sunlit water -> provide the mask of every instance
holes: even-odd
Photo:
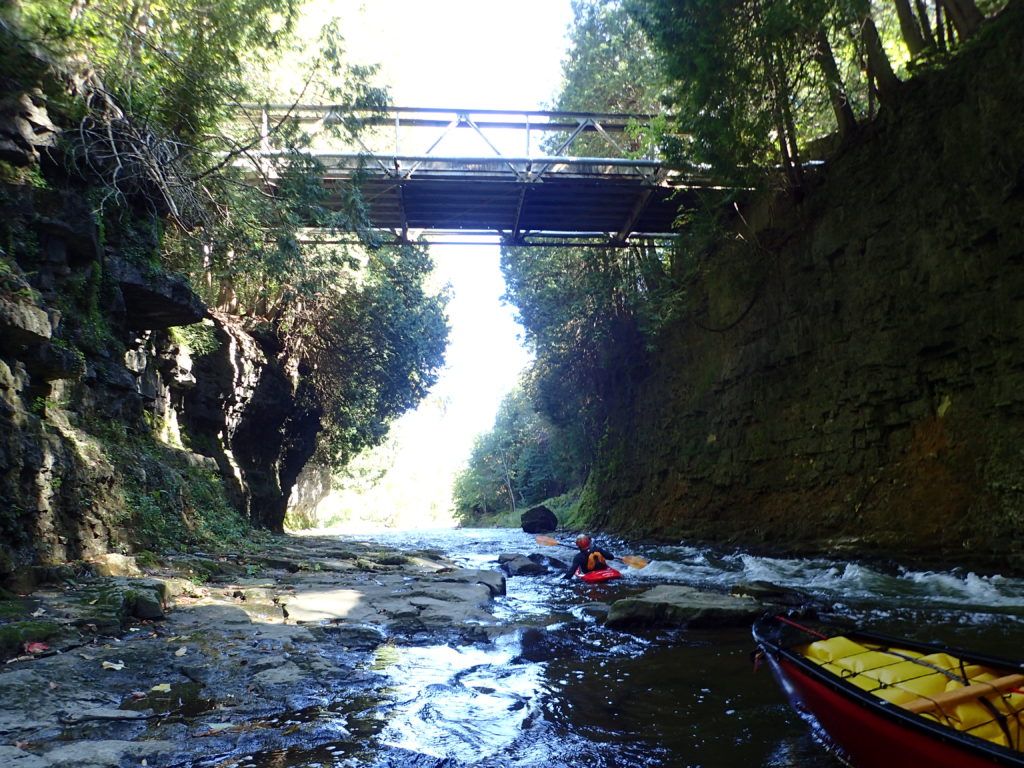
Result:
[[[739,582],[762,580],[808,592],[834,605],[834,611],[880,630],[1018,657],[1024,630],[1024,581],[998,576],[879,567],[824,559],[772,558],[686,546],[642,546],[607,539],[600,543],[618,554],[640,555],[651,561],[645,569],[625,569],[622,580],[593,586],[552,576],[508,578],[507,595],[496,600],[494,611],[501,625],[513,628],[490,642],[464,646],[382,646],[370,666],[378,681],[332,710],[348,739],[334,744],[234,763],[251,766],[369,768],[421,766],[435,768],[628,768],[659,765],[668,768],[829,767],[841,765],[814,741],[806,725],[790,710],[767,670],[754,673],[749,659],[753,646],[748,629],[682,630],[629,633],[607,630],[589,616],[588,603],[607,603],[665,582],[726,592]],[[463,567],[496,569],[499,553],[539,551],[532,537],[514,529],[444,530],[354,534],[403,550],[438,550]],[[543,552],[569,560],[573,550],[554,546]]]

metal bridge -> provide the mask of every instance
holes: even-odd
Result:
[[[267,126],[289,119],[311,126],[314,137],[311,153],[325,167],[323,181],[329,192],[327,205],[340,207],[351,184],[359,184],[374,228],[386,243],[408,242],[422,236],[430,242],[469,241],[486,236],[510,245],[546,245],[587,244],[619,246],[674,237],[680,205],[695,203],[697,194],[716,187],[708,179],[670,167],[657,157],[632,157],[628,127],[645,123],[650,116],[573,112],[445,109],[396,107],[360,113],[343,112],[329,106],[299,106],[271,105],[248,115]],[[316,139],[321,129],[340,124],[361,127],[354,145],[338,152],[331,142]],[[263,156],[275,154],[266,145]],[[582,145],[587,153],[575,153]]]

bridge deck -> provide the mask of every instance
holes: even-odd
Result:
[[[632,159],[621,145],[628,126],[637,122],[638,117],[589,113],[447,110],[420,108],[392,108],[358,116],[355,120],[370,130],[367,142],[380,138],[384,126],[394,126],[394,145],[380,150],[356,138],[362,152],[312,151],[325,168],[324,183],[329,191],[328,205],[342,206],[348,185],[359,183],[374,227],[394,240],[405,240],[422,233],[498,234],[507,243],[524,244],[599,238],[615,246],[639,239],[673,237],[680,205],[694,204],[701,189],[714,187],[708,179],[682,174],[654,158]],[[354,119],[329,107],[301,106],[287,114],[263,112],[263,121],[290,119],[322,126]],[[467,146],[466,133],[488,156],[442,155],[436,147],[461,132],[462,146]],[[400,144],[408,146],[410,131],[419,138],[425,129],[440,129],[440,136],[420,155],[404,155],[397,152]],[[582,157],[568,154],[573,144],[589,134],[591,148],[600,140],[611,157]],[[569,134],[560,144],[548,143],[556,154],[533,156],[532,134]],[[507,151],[508,145],[527,148],[524,156],[511,156]]]
[[[360,184],[374,226],[404,239],[411,230],[497,234],[507,242],[525,244],[538,239],[604,238],[620,243],[630,239],[674,236],[674,225],[681,203],[693,203],[693,188],[677,186],[678,178],[662,169],[651,169],[647,176],[626,172],[599,159],[587,164],[559,162],[555,159],[516,160],[420,161],[415,169],[404,173],[402,160],[393,161],[393,170],[384,170],[372,163],[362,170]],[[341,205],[346,187],[357,174],[353,168],[328,167],[324,182],[332,193],[327,204]],[[534,175],[543,168],[543,176]]]

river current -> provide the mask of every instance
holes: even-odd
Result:
[[[515,629],[488,641],[466,646],[383,646],[372,661],[373,689],[356,694],[334,714],[358,747],[328,748],[274,762],[254,761],[251,766],[366,768],[635,768],[642,765],[669,768],[829,768],[842,765],[816,741],[808,726],[790,709],[766,667],[755,673],[750,658],[754,646],[748,628],[627,633],[603,628],[588,609],[668,582],[727,592],[736,583],[760,580],[809,592],[834,605],[833,611],[876,630],[1019,658],[1024,636],[1024,581],[995,575],[878,566],[820,558],[776,558],[690,546],[643,545],[602,538],[599,543],[618,555],[639,555],[651,561],[644,569],[623,569],[625,578],[597,586],[550,576],[508,577],[507,595],[496,599],[495,616]],[[371,540],[404,550],[437,550],[464,567],[497,569],[499,553],[538,551],[534,538],[517,529],[440,529],[343,536]],[[550,546],[544,552],[568,561],[573,549]]]

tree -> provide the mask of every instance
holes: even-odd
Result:
[[[558,487],[560,493],[582,482],[604,431],[607,411],[643,368],[647,349],[646,336],[657,324],[651,298],[668,294],[677,268],[669,251],[640,244],[616,249],[580,247],[568,248],[503,248],[502,267],[507,287],[507,299],[514,305],[536,358],[524,383],[523,394],[541,421],[529,420],[531,440],[522,439],[513,450],[503,443],[508,433],[500,417],[493,433],[481,438],[456,493],[462,509],[494,510],[499,496],[507,507],[518,492],[516,503],[538,501]],[[564,64],[565,85],[553,109],[655,114],[665,90],[659,62],[643,30],[628,16],[621,1],[576,0],[571,50]],[[574,152],[597,156],[616,149],[601,139],[582,136],[572,148]],[[511,492],[501,492],[501,446],[513,457]],[[640,132],[623,137],[625,150],[642,154],[648,138]],[[552,450],[567,469],[550,470]],[[557,151],[557,138],[547,149]]]
[[[742,168],[781,166],[791,184],[800,184],[802,173],[801,142],[807,135],[804,127],[822,125],[821,107],[832,110],[835,125],[846,136],[856,127],[851,103],[828,33],[837,19],[823,0],[628,0],[627,7],[662,52],[673,87],[672,107],[678,113],[683,131],[692,134],[694,157],[689,159],[710,164],[725,178],[743,178]],[[817,65],[817,74],[810,71],[809,63]]]
[[[661,52],[672,91],[668,106],[678,117],[677,129],[692,136],[683,160],[711,164],[721,177],[753,182],[758,178],[741,172],[754,168],[781,168],[790,184],[801,184],[804,149],[809,143],[835,131],[842,140],[853,135],[859,122],[872,116],[874,100],[892,107],[899,98],[901,67],[931,53],[948,39],[931,32],[943,29],[943,13],[950,20],[960,41],[975,35],[984,18],[973,0],[940,0],[932,14],[923,2],[866,0],[625,0],[627,9]]]
[[[570,432],[580,457],[590,456],[602,434],[607,406],[624,387],[628,387],[636,370],[642,367],[646,349],[637,312],[646,298],[646,289],[631,250],[555,248],[548,249],[510,248],[503,250],[502,267],[507,287],[507,299],[517,308],[518,318],[526,330],[526,341],[535,353],[530,390],[538,408],[557,426]]]
[[[405,246],[369,252],[363,265],[346,273],[334,272],[315,289],[291,297],[280,321],[280,332],[286,340],[288,352],[309,384],[310,407],[320,411],[324,429],[322,441],[327,459],[338,468],[362,450],[380,444],[386,436],[390,422],[422,401],[436,380],[447,342],[446,293],[429,293],[425,286],[433,266],[424,246]]]
[[[465,470],[455,479],[454,496],[457,513],[468,522],[479,522],[487,517],[506,512],[514,513],[525,506],[533,505],[566,492],[579,484],[582,479],[562,440],[563,433],[552,425],[534,406],[526,387],[518,386],[505,397],[496,416],[494,427],[490,432],[477,437]]]

